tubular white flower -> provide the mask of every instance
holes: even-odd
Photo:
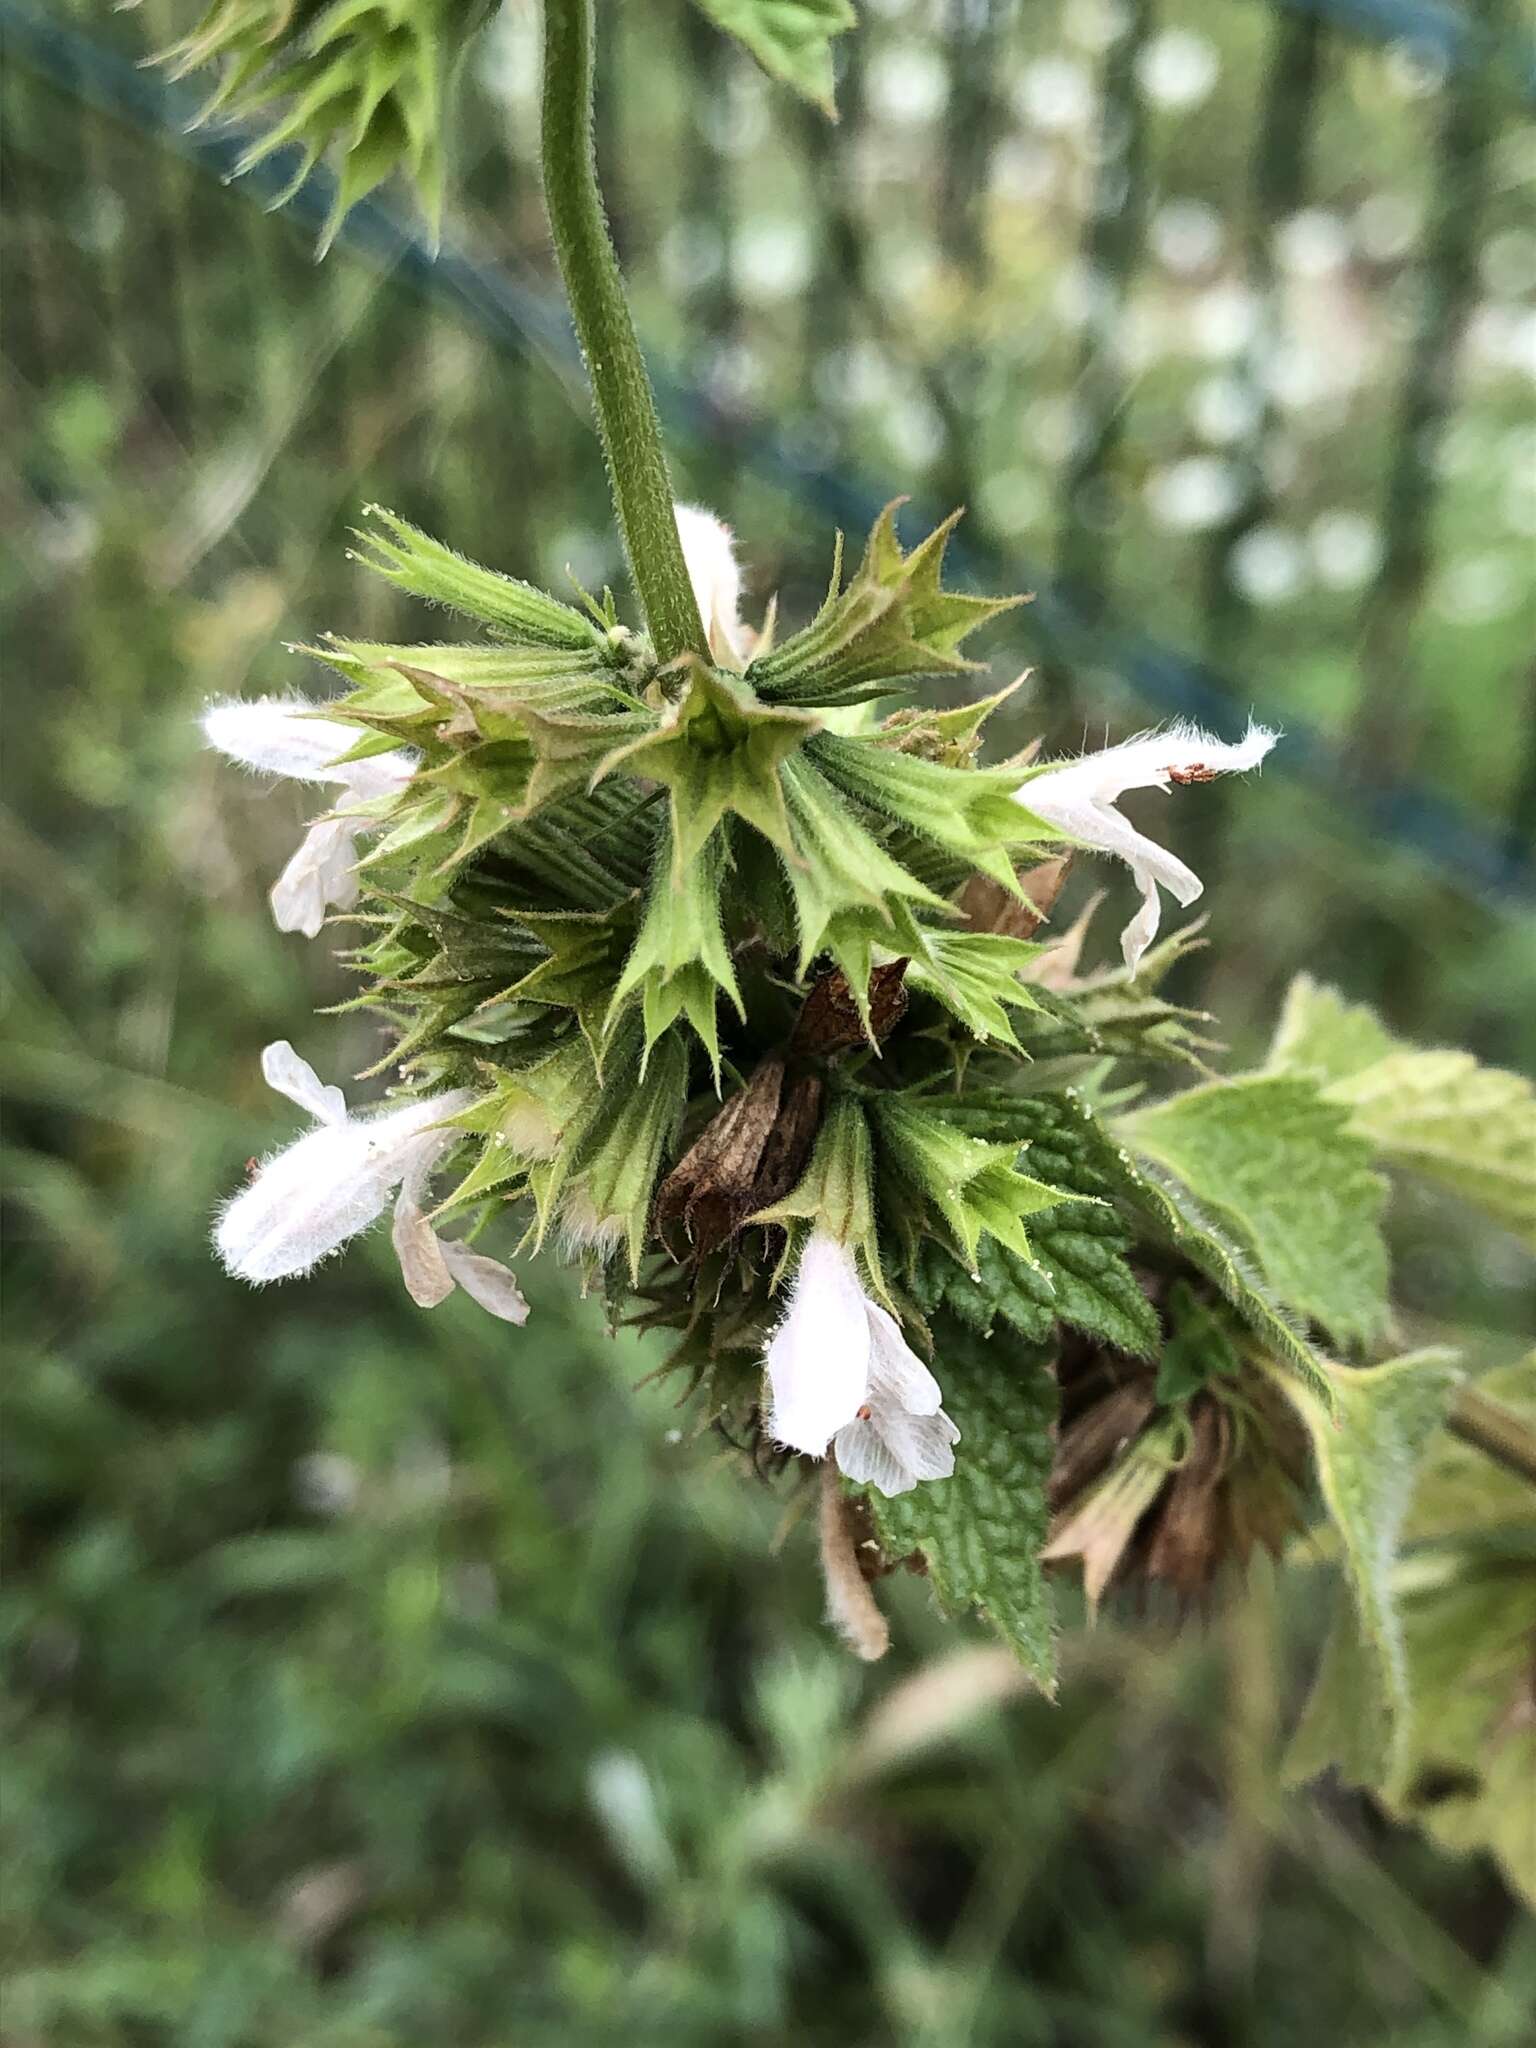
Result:
[[[772,1393],[771,1436],[792,1448],[820,1458],[835,1439],[839,1464],[847,1475],[891,1494],[907,1491],[921,1479],[948,1477],[959,1432],[942,1412],[939,1384],[907,1345],[894,1318],[865,1294],[852,1250],[827,1232],[813,1231],[803,1251],[785,1317],[767,1348],[766,1365]]]
[[[838,1463],[846,1476],[891,1496],[911,1490],[919,1481],[948,1478],[954,1471],[954,1447],[960,1433],[941,1407],[942,1395],[937,1380],[906,1343],[897,1322],[875,1302],[867,1303],[871,1327],[870,1373],[867,1397],[858,1415],[839,1430],[834,1441]]]
[[[716,659],[741,667],[747,650],[747,633],[740,616],[742,579],[734,548],[734,535],[722,521],[703,508],[678,503],[674,509],[684,556],[711,652]]]
[[[248,1186],[227,1202],[216,1223],[213,1240],[229,1272],[256,1285],[304,1273],[382,1216],[393,1190],[427,1147],[439,1153],[444,1140],[434,1127],[474,1101],[473,1090],[452,1090],[359,1117],[349,1115],[339,1089],[325,1086],[285,1040],[266,1048],[262,1068],[269,1084],[318,1118],[314,1129],[264,1162]]]
[[[357,728],[310,715],[316,708],[302,698],[268,698],[212,704],[203,716],[202,729],[208,743],[248,769],[306,782],[333,784],[348,803],[357,804],[396,792],[408,784],[416,764],[412,752],[398,748],[351,763],[339,760],[361,737]],[[358,899],[356,839],[376,822],[343,812],[316,819],[270,893],[277,929],[316,937],[329,907],[350,909]]]
[[[1084,845],[1125,860],[1142,894],[1142,907],[1121,933],[1125,965],[1134,973],[1160,925],[1159,884],[1186,908],[1201,895],[1204,884],[1186,864],[1134,828],[1113,806],[1126,791],[1138,788],[1170,789],[1175,783],[1210,780],[1218,773],[1243,772],[1260,765],[1279,735],[1253,723],[1238,743],[1225,743],[1182,721],[1162,731],[1143,733],[1124,743],[1038,773],[1019,787],[1015,796],[1030,812]]]

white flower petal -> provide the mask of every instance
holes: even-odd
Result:
[[[275,924],[280,931],[300,933],[313,939],[322,928],[328,907],[351,908],[358,899],[356,826],[345,818],[324,818],[309,826],[300,845],[269,893]]]
[[[441,1255],[452,1278],[478,1305],[500,1319],[516,1325],[526,1322],[530,1307],[521,1292],[514,1274],[500,1261],[473,1251],[458,1242],[440,1240]]]
[[[261,1057],[261,1070],[267,1085],[324,1124],[339,1124],[347,1121],[348,1111],[343,1091],[338,1086],[322,1084],[312,1066],[298,1055],[289,1041],[277,1041],[264,1048]]]
[[[710,648],[717,660],[741,663],[743,628],[740,613],[742,579],[730,528],[704,508],[679,504],[674,508],[685,560]]]
[[[346,782],[351,771],[335,769],[337,757],[349,751],[363,735],[357,727],[307,715],[322,708],[300,697],[268,697],[245,701],[228,701],[209,706],[200,722],[207,744],[254,771],[314,782]]]
[[[392,1244],[407,1292],[417,1305],[426,1308],[434,1307],[454,1291],[456,1282],[445,1257],[445,1247],[417,1202],[402,1189],[395,1208],[391,1234]]]
[[[390,1190],[363,1124],[321,1125],[264,1163],[249,1186],[236,1195],[221,1213],[215,1231],[215,1245],[230,1273],[257,1284],[304,1273],[376,1220],[386,1207]]]
[[[766,1364],[772,1392],[769,1432],[778,1442],[820,1458],[835,1432],[856,1415],[868,1392],[871,1335],[865,1300],[852,1251],[827,1232],[815,1231],[806,1243],[792,1288],[786,1315],[767,1348]]]
[[[879,1404],[894,1404],[912,1415],[934,1415],[941,1409],[942,1393],[936,1378],[907,1343],[895,1318],[877,1303],[865,1299],[871,1334],[869,1400]]]
[[[1142,907],[1122,932],[1122,951],[1133,974],[1159,926],[1160,912],[1157,885],[1165,886],[1185,908],[1199,897],[1203,886],[1199,877],[1175,856],[1135,829],[1113,806],[1128,789],[1150,787],[1169,790],[1177,780],[1206,780],[1218,773],[1243,772],[1260,764],[1278,737],[1266,728],[1251,724],[1241,742],[1225,743],[1182,721],[1163,731],[1142,734],[1118,745],[1045,770],[1019,786],[1015,796],[1033,814],[1081,843],[1126,861],[1142,893]]]
[[[888,1498],[909,1491],[917,1484],[917,1475],[899,1462],[875,1427],[872,1419],[861,1418],[848,1423],[836,1432],[834,1446],[838,1465],[847,1478],[859,1484],[870,1484]]]
[[[473,1090],[453,1090],[386,1110],[369,1117],[322,1125],[264,1162],[253,1181],[227,1204],[215,1225],[215,1244],[230,1272],[257,1284],[303,1273],[382,1216],[393,1188],[408,1171],[426,1132],[473,1101]]]

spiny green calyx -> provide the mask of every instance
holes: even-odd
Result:
[[[442,102],[446,78],[463,47],[492,11],[493,0],[213,0],[194,28],[167,49],[160,58],[175,79],[216,66],[220,82],[198,116],[201,122],[217,116],[262,128],[236,167],[244,174],[288,146],[300,151],[298,167],[277,204],[290,197],[323,157],[335,157],[338,186],[320,246],[327,248],[349,209],[397,170],[407,174],[434,229],[440,221],[443,193]]]

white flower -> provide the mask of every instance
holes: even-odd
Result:
[[[1134,973],[1158,929],[1160,918],[1159,883],[1186,908],[1201,895],[1204,884],[1183,862],[1135,829],[1114,807],[1126,790],[1155,787],[1167,792],[1174,783],[1205,782],[1219,773],[1252,770],[1267,754],[1279,735],[1253,723],[1238,743],[1224,743],[1181,721],[1163,731],[1143,733],[1121,744],[1041,772],[1019,787],[1016,798],[1037,816],[1086,846],[1123,858],[1142,892],[1142,908],[1121,933],[1125,965]]]
[[[852,1250],[825,1231],[814,1231],[804,1247],[784,1319],[767,1348],[766,1365],[773,1397],[769,1428],[776,1441],[820,1458],[832,1442],[843,1473],[890,1496],[910,1490],[919,1480],[949,1477],[959,1433],[942,1409],[939,1384],[906,1343],[896,1320],[864,1292]]]
[[[262,1072],[269,1085],[315,1117],[316,1128],[267,1160],[220,1214],[213,1237],[220,1256],[230,1273],[257,1284],[304,1273],[382,1216],[392,1192],[424,1156],[440,1157],[445,1137],[436,1127],[474,1101],[473,1090],[456,1089],[361,1116],[350,1115],[340,1088],[324,1086],[286,1040],[267,1046],[262,1056]]]
[[[315,709],[304,699],[264,698],[215,704],[203,715],[202,730],[208,743],[242,765],[262,773],[337,786],[345,803],[361,803],[398,791],[408,783],[416,765],[414,754],[400,748],[351,763],[338,761],[363,736],[357,728],[309,715]],[[356,840],[374,825],[374,820],[345,813],[326,815],[314,822],[270,893],[277,928],[313,937],[320,931],[328,907],[351,908],[358,898]]]
[[[741,667],[750,651],[752,636],[740,618],[742,579],[731,530],[706,509],[677,503],[674,509],[686,564],[712,656],[717,660]]]
[[[492,1315],[521,1326],[530,1312],[513,1273],[502,1263],[437,1234],[421,1207],[433,1169],[453,1138],[450,1132],[435,1132],[423,1146],[404,1175],[394,1210],[392,1241],[407,1290],[418,1305],[429,1308],[437,1305],[458,1287]]]

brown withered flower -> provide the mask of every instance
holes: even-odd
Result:
[[[1309,1459],[1304,1434],[1293,1415],[1259,1375],[1217,1380],[1175,1405],[1157,1403],[1154,1370],[1086,1345],[1063,1354],[1063,1420],[1047,1494],[1054,1518],[1042,1558],[1053,1564],[1079,1561],[1090,1609],[1116,1588],[1164,1586],[1184,1609],[1206,1602],[1224,1565],[1243,1568],[1258,1545],[1275,1555],[1299,1526]]]
[[[784,1057],[773,1053],[759,1063],[745,1088],[722,1106],[663,1182],[656,1199],[655,1225],[675,1256],[705,1257],[728,1242],[757,1210],[779,1200],[797,1184],[811,1149],[820,1120],[823,1089],[819,1077],[806,1072],[787,1080]]]

